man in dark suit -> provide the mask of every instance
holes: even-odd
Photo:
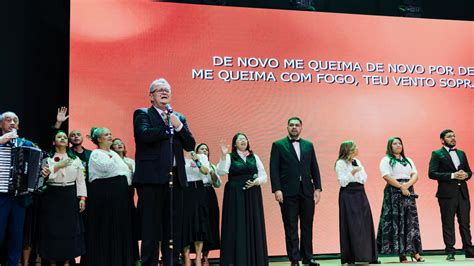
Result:
[[[178,265],[178,258],[181,248],[182,196],[182,188],[187,186],[183,150],[192,151],[195,146],[195,140],[190,131],[183,115],[176,112],[167,111],[166,107],[171,101],[171,87],[165,79],[161,78],[152,82],[149,91],[149,96],[152,104],[150,108],[137,109],[134,113],[134,134],[136,146],[136,169],[133,181],[138,193],[138,209],[141,222],[141,235],[142,239],[141,254],[142,265],[158,265],[158,247],[160,243],[165,265]],[[173,219],[173,231],[170,227],[170,202],[171,196],[169,182],[171,172],[173,179],[172,211]],[[172,230],[173,249],[170,249],[169,241]]]
[[[447,260],[454,261],[455,247],[455,230],[454,217],[457,215],[464,250],[466,258],[474,258],[474,251],[471,240],[470,225],[470,204],[468,187],[466,182],[471,178],[472,174],[465,152],[455,148],[456,144],[455,134],[452,130],[448,129],[441,132],[440,137],[443,147],[438,150],[432,152],[431,159],[429,165],[429,178],[438,181],[438,187],[436,195],[439,203],[441,214],[443,234],[443,239],[446,247],[445,250],[447,254]]]
[[[276,200],[280,205],[284,225],[287,253],[292,266],[299,265],[299,261],[302,260],[303,264],[316,265],[320,265],[313,259],[312,238],[313,219],[315,206],[319,201],[321,189],[320,173],[314,148],[312,143],[299,137],[302,130],[302,120],[297,117],[293,117],[288,120],[287,130],[289,135],[277,141],[272,144],[270,163],[270,172],[272,188]],[[298,220],[300,220],[301,240],[299,244],[298,227]]]

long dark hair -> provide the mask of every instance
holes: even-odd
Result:
[[[404,146],[401,138],[396,136],[392,137],[388,140],[386,154],[389,158],[390,159],[389,163],[392,168],[393,168],[396,163],[399,162],[403,164],[401,165],[406,165],[406,163],[410,164],[410,166],[412,166],[410,162],[406,158],[404,151]],[[402,150],[400,154],[401,155],[401,159],[397,159],[393,154],[392,144],[395,140],[399,140],[402,146]]]
[[[201,148],[199,147],[206,146],[208,150],[208,156],[207,154],[208,159],[210,157],[210,153],[209,146],[205,143],[201,143],[197,145],[195,149],[195,152],[198,153],[198,150]]]
[[[237,153],[236,142],[238,137],[242,135],[243,136],[247,139],[247,147],[246,149],[249,153],[249,155],[253,155],[253,151],[250,148],[250,143],[247,136],[243,133],[241,132],[239,132],[235,134],[232,140],[232,151],[233,153]]]
[[[69,147],[68,145],[66,148],[66,153],[69,158],[73,159],[73,160],[77,158],[77,157]],[[68,135],[65,131],[61,130],[57,130],[53,136],[53,142],[55,142],[55,139],[58,134],[62,133],[66,135],[66,138],[69,146],[69,142]],[[52,145],[51,150],[49,154],[49,156],[51,159],[54,155],[56,151],[56,149],[55,145]]]

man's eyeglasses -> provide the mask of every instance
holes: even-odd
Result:
[[[172,91],[168,88],[160,88],[155,90],[151,93],[155,93],[156,92],[160,94],[166,93],[170,93]]]

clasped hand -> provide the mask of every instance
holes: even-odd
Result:
[[[257,179],[253,179],[255,180],[247,180],[245,184],[245,189],[248,189],[254,186],[260,185],[259,184]]]
[[[462,169],[454,173],[454,178],[458,180],[465,180],[468,176],[468,174],[464,171]]]
[[[406,184],[408,183],[405,183],[401,185],[400,188],[401,191],[403,196],[408,197],[410,194],[409,187],[410,186]]]

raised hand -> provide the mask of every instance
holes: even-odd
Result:
[[[58,123],[59,122],[62,123],[67,120],[69,116],[66,115],[68,110],[68,108],[63,106],[63,107],[58,108],[56,119]]]
[[[231,145],[227,145],[221,140],[220,146],[221,150],[221,155],[224,156],[229,153],[229,146]]]

